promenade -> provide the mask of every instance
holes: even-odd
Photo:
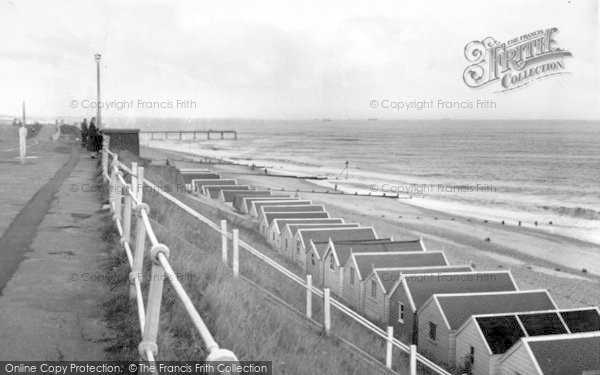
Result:
[[[15,157],[15,152],[9,151],[6,141],[2,142],[0,153],[0,173],[3,177],[0,186],[0,253],[2,257],[0,264],[0,360],[100,360],[106,357],[104,350],[113,336],[103,323],[102,303],[109,292],[104,282],[90,280],[103,274],[99,266],[107,251],[101,237],[101,212],[102,204],[98,193],[88,191],[96,184],[96,160],[90,159],[77,143],[50,142],[43,132],[30,142],[27,163],[22,166]]]

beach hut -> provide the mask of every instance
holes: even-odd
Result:
[[[519,290],[510,271],[490,271],[474,272],[469,268],[465,270],[457,271],[441,270],[434,273],[415,273],[401,278],[395,270],[381,271],[376,274],[377,278],[398,279],[396,283],[391,286],[385,302],[386,321],[393,325],[398,337],[404,337],[409,338],[411,342],[416,342],[417,322],[416,316],[424,304],[433,294],[450,293],[485,292],[514,291]]]
[[[464,370],[469,369],[472,375],[499,375],[499,361],[501,357],[523,338],[556,334],[569,334],[587,332],[600,331],[600,310],[596,306],[595,307],[581,308],[515,313],[480,314],[471,316],[456,332],[456,349],[455,364],[458,369]]]
[[[208,185],[237,185],[237,180],[233,179],[194,179],[191,181],[192,189],[193,191],[197,191],[202,192],[202,187]]]
[[[600,374],[600,332],[588,332],[584,333],[538,336],[523,338],[499,359],[499,375],[513,375],[517,374],[530,375],[595,375]]]
[[[404,278],[409,278],[413,276],[418,277],[422,275],[436,275],[446,273],[456,273],[471,272],[472,268],[468,265],[440,265],[438,266],[418,266],[412,267],[384,266],[374,267],[366,277],[362,280],[360,300],[361,301],[364,315],[375,321],[392,325],[400,319],[392,319],[390,311],[391,307],[390,298],[395,290]],[[395,328],[394,334],[403,340],[412,342],[412,330],[407,328],[406,330]],[[402,323],[408,327],[413,323],[406,316],[409,312],[409,307],[400,309]]]
[[[294,234],[291,242],[292,246],[292,258],[302,269],[306,269],[306,257],[307,251],[312,241],[317,242],[325,242],[330,240],[328,239],[337,240],[343,239],[347,240],[376,239],[377,237],[375,230],[371,227],[359,227],[355,228],[343,228],[321,229],[300,229]]]
[[[265,219],[265,214],[284,212],[288,213],[295,212],[325,212],[324,206],[320,205],[295,205],[291,206],[266,206],[261,208],[261,213],[259,216],[260,219],[259,224],[259,232],[265,236],[266,236],[269,228],[272,222]]]
[[[237,197],[234,201],[233,206],[239,213],[247,214],[251,208],[248,204],[254,201],[261,200],[265,201],[270,200],[300,200],[296,197],[292,197],[288,195],[272,195],[268,197]]]
[[[293,250],[295,247],[295,237],[299,230],[304,229],[330,229],[353,228],[357,228],[361,225],[354,223],[349,224],[345,223],[333,223],[317,224],[297,223],[295,224],[289,224],[284,227],[281,236],[281,240],[282,246],[280,250],[285,256],[293,260],[296,260],[295,254]],[[304,265],[304,262],[300,263]]]
[[[270,196],[271,191],[267,190],[254,190],[244,191],[234,190],[222,189],[218,199],[223,202],[228,203],[232,203],[237,196],[259,196],[261,197]]]
[[[185,184],[191,184],[192,180],[199,179],[221,179],[220,175],[216,173],[212,172],[186,172],[184,173],[180,173],[183,179]]]
[[[329,219],[329,213],[321,211],[315,212],[284,212],[264,213],[262,218],[261,223],[264,227],[269,228],[275,219]],[[293,236],[288,239],[284,236],[287,230],[287,226],[283,228],[280,240],[282,244],[288,244],[289,242],[291,248],[291,243]]]
[[[456,357],[456,332],[472,315],[492,313],[524,312],[533,311],[553,310],[558,308],[547,290],[529,290],[527,291],[512,291],[494,292],[434,294],[426,301],[417,313],[417,322],[418,326],[417,337],[419,352],[445,367],[454,367],[454,361]]]
[[[306,218],[299,219],[276,219],[272,221],[267,230],[267,235],[266,233],[267,240],[270,244],[280,251],[282,246],[281,239],[281,235],[284,230],[286,225],[291,224],[327,224],[344,223],[344,220],[340,218],[326,218],[322,219]]]
[[[203,193],[209,197],[213,199],[218,199],[220,193],[222,189],[232,190],[236,190],[241,191],[239,190],[249,191],[251,186],[245,185],[208,185],[203,187]]]
[[[312,201],[308,200],[258,200],[250,203],[251,207],[248,213],[253,217],[260,218],[263,212],[261,209],[262,207],[271,206],[279,206],[286,205],[284,206],[301,205],[312,205]]]
[[[390,238],[384,238],[382,239],[350,241],[329,241],[327,248],[323,256],[323,271],[322,280],[323,286],[330,289],[332,293],[341,296],[341,291],[343,283],[343,267],[346,263],[352,252],[377,252],[400,251],[424,251],[425,247],[421,240],[394,241]]]
[[[404,268],[419,267],[448,266],[448,262],[445,254],[441,251],[429,251],[425,252],[421,251],[411,252],[399,251],[401,252],[385,252],[351,253],[343,269],[343,284],[341,292],[341,298],[360,312],[364,312],[364,298],[365,294],[363,290],[366,286],[363,282],[374,269],[384,267],[400,267]]]

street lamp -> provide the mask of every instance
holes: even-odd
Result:
[[[96,125],[98,130],[102,129],[101,128],[101,109],[100,102],[101,98],[100,91],[100,68],[101,54],[97,53],[94,55],[97,66],[97,113],[96,117],[97,125]]]

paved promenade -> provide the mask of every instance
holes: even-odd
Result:
[[[99,266],[106,253],[101,237],[101,204],[98,193],[88,192],[96,183],[96,160],[92,160],[75,144],[50,142],[42,139],[29,153],[37,158],[28,159],[26,166],[13,162],[14,155],[0,152],[0,173],[3,177],[1,186],[0,253],[3,258],[0,268],[0,360],[101,360],[106,357],[103,351],[113,337],[102,321],[102,303],[109,292],[103,282],[89,281],[93,277],[103,274]]]

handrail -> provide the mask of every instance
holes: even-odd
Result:
[[[207,361],[237,361],[235,354],[228,350],[220,348],[204,322],[171,266],[168,259],[169,251],[168,247],[160,243],[153,229],[148,216],[149,206],[142,201],[142,192],[145,179],[137,182],[137,186],[133,186],[134,178],[130,184],[123,175],[123,171],[136,178],[143,175],[140,170],[128,167],[118,160],[118,154],[109,150],[108,135],[104,142],[102,161],[102,173],[104,181],[109,184],[109,207],[112,213],[116,228],[121,240],[121,244],[127,256],[128,263],[132,271],[130,275],[130,298],[136,302],[142,339],[138,348],[141,358],[153,363],[158,353],[158,347],[156,340],[159,327],[159,318],[162,300],[163,282],[166,275],[176,294],[201,337],[208,352]],[[147,237],[151,244],[150,254],[154,262],[152,267],[149,293],[145,306],[142,289],[142,272],[145,242]],[[134,213],[137,218],[137,229],[135,233],[135,252],[130,245],[131,228],[131,218]],[[109,168],[109,156],[113,159]]]
[[[410,347],[396,338],[389,340],[385,331],[366,318],[362,316],[334,298],[330,297],[330,303],[341,312],[377,335],[391,342],[391,344],[406,353],[410,353]],[[261,252],[245,241],[239,240],[239,246],[266,263],[298,284],[320,297],[324,297],[324,291],[314,286],[307,286],[306,281],[277,262]],[[233,239],[233,235],[227,232],[223,233],[220,227],[215,223],[176,198],[160,189],[145,177],[142,183],[148,186],[153,190],[211,228],[220,233],[229,239]],[[416,360],[425,366],[439,374],[444,375],[452,375],[450,373],[421,354],[416,352]]]

